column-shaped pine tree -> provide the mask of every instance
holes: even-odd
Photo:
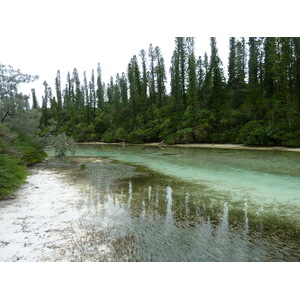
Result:
[[[142,118],[143,122],[142,126],[144,127],[146,124],[148,120],[147,111],[149,107],[148,99],[147,94],[148,82],[147,69],[146,54],[145,50],[141,50],[140,52],[140,56],[142,65],[142,70],[141,85],[140,104],[140,111]]]
[[[181,106],[181,99],[180,78],[179,66],[179,62],[178,51],[174,50],[171,61],[170,73],[171,77],[171,95],[173,102],[173,106],[175,107],[175,111],[179,113]]]
[[[295,51],[294,53],[292,38],[284,37],[282,38],[277,38],[277,42],[278,62],[276,69],[275,86],[275,96],[276,96],[274,105],[271,116],[275,122],[280,117],[284,120],[288,122],[289,127],[289,131],[291,131],[294,120],[297,119],[297,98],[294,93],[296,88],[294,77],[296,77],[294,72],[295,68]]]
[[[126,75],[123,71],[120,80],[120,85],[121,99],[122,105],[126,107],[128,104],[128,83]]]
[[[236,41],[235,37],[231,37],[229,41],[229,46],[228,71],[228,87],[232,89],[234,89],[233,87],[235,86],[236,78],[236,62],[237,58],[236,51]]]
[[[190,39],[190,43],[188,45],[188,69],[187,90],[187,95],[188,113],[186,117],[189,118],[188,123],[195,125],[196,121],[196,110],[198,109],[197,105],[198,101],[198,87],[197,83],[196,64],[196,60],[194,52],[194,41]]]
[[[110,77],[110,81],[107,85],[107,96],[109,105],[112,106],[114,103],[114,81],[113,76]]]
[[[294,53],[293,70],[294,86],[293,99],[294,97],[296,101],[298,106],[298,111],[300,108],[300,37],[295,37],[293,38],[292,39],[292,45]]]
[[[200,108],[204,107],[203,98],[203,91],[205,76],[204,64],[203,63],[202,58],[200,55],[196,63],[197,64],[196,66],[197,84],[197,89],[198,93],[197,97],[198,103],[199,108]]]
[[[260,116],[258,105],[262,98],[262,80],[260,63],[261,61],[261,39],[254,37],[249,37],[249,49],[248,72],[248,89],[247,110],[249,117],[253,120],[257,120]]]
[[[62,101],[63,103],[62,98],[61,81],[61,77],[59,69],[57,72],[57,75],[55,79],[55,86],[56,96],[57,102],[58,116],[60,120],[58,121],[61,121],[62,117],[62,108],[63,106]]]
[[[232,36],[229,41],[230,47],[229,55],[228,74],[228,78],[227,87],[229,102],[232,108],[236,109],[240,107],[245,101],[246,93],[245,88],[246,90],[245,76],[246,62],[246,58],[245,39],[238,40]]]
[[[263,86],[265,93],[265,97],[269,99],[274,95],[275,91],[275,76],[276,70],[275,70],[277,62],[276,40],[276,38],[272,37],[268,37],[264,39],[264,62],[263,66],[264,70],[263,79]]]
[[[155,67],[155,52],[153,47],[151,43],[148,50],[149,64],[150,68],[149,73],[149,78],[148,82],[149,88],[149,94],[150,104],[151,106],[156,104],[156,85],[155,80],[156,82]],[[153,119],[153,114],[152,117]]]
[[[86,72],[84,70],[83,79],[84,84],[83,87],[84,102],[85,108],[85,120],[87,124],[90,124],[91,120],[91,104],[89,92],[89,88],[88,85]]]
[[[164,59],[161,53],[161,49],[157,46],[155,49],[155,59],[156,63],[155,72],[156,81],[157,93],[156,92],[157,96],[158,107],[162,107],[165,103],[166,89],[165,85],[166,81],[166,75],[165,68]]]
[[[141,85],[141,81],[140,72],[136,55],[134,55],[130,62],[128,66],[128,76],[129,84],[130,102],[130,106],[132,118],[132,129],[136,131],[138,123],[137,121],[137,117],[140,111],[140,107]]]
[[[97,85],[96,95],[97,97],[97,106],[98,108],[102,108],[104,104],[104,89],[102,81],[102,73],[100,63],[98,63],[97,70],[97,81],[96,79]]]
[[[95,116],[97,105],[96,89],[95,82],[95,76],[94,69],[92,69],[90,83],[89,81],[90,98],[91,105],[92,109],[92,120]]]
[[[211,37],[210,42],[211,40],[211,55],[210,60],[209,71],[211,78],[211,95],[209,100],[208,105],[209,108],[214,110],[220,112],[224,106],[225,96],[225,92],[224,88],[225,80],[223,73],[222,64],[221,60],[218,55],[218,51],[215,37]]]
[[[41,113],[42,113],[41,117],[41,121],[40,121],[42,126],[47,127],[48,123],[48,121],[50,118],[49,112],[48,110],[48,106],[50,106],[51,96],[49,92],[50,92],[50,88],[47,82],[45,81],[43,82],[44,88],[44,94],[42,97],[42,102]]]
[[[187,105],[186,83],[187,77],[187,65],[188,65],[187,61],[188,57],[187,50],[187,40],[188,38],[181,37],[177,37],[176,39],[175,37],[175,48],[177,52],[178,56],[179,72],[179,87],[180,95],[179,93],[180,101],[183,105],[183,110],[185,110]]]
[[[34,87],[32,90],[31,88],[32,98],[32,108],[34,109],[38,109],[39,107],[35,91]]]

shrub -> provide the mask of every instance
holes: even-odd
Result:
[[[214,128],[211,126],[207,120],[203,120],[196,125],[195,130],[195,137],[197,142],[208,142],[212,133],[213,131],[214,133]]]
[[[26,165],[35,163],[41,161],[47,156],[45,152],[39,149],[39,145],[33,142],[31,138],[22,133],[19,133],[18,137],[18,141],[15,146],[16,148],[20,153],[21,162]]]
[[[105,133],[108,128],[108,127],[105,121],[103,121],[100,117],[96,117],[95,120],[94,124],[94,128],[95,132],[101,135]]]
[[[113,131],[108,131],[104,133],[102,137],[102,141],[105,142],[109,143],[113,143],[117,142],[117,140],[115,136],[115,132]]]
[[[144,130],[138,129],[138,130],[131,132],[128,136],[128,142],[131,143],[137,143],[135,144],[143,143],[145,138],[145,134]]]
[[[164,141],[166,144],[173,145],[177,143],[176,137],[175,134],[174,134],[167,136]]]
[[[193,142],[193,129],[191,128],[187,128],[177,131],[176,135],[175,135],[177,144],[178,143],[183,143],[187,144]]]
[[[262,121],[258,121],[254,120],[249,122],[243,127],[241,128],[238,139],[238,142],[243,143],[247,145],[266,145],[270,146],[278,144],[278,137],[275,129],[268,125],[266,122]]]
[[[124,128],[118,128],[116,132],[115,136],[118,141],[125,141],[127,138],[127,133]]]
[[[280,139],[281,137],[281,144],[282,146],[295,147],[299,147],[300,145],[300,130],[293,132],[281,132]]]
[[[22,129],[22,122],[14,123],[19,125],[13,128],[9,128],[6,124],[0,124],[0,198],[8,195],[12,193],[24,183],[28,173],[25,168],[26,165],[41,161],[47,156],[44,151],[40,150],[39,137],[35,132],[35,128],[28,128],[28,124],[25,124]],[[32,125],[35,122],[28,122]]]
[[[160,132],[159,137],[160,140],[165,140],[166,143],[170,143],[173,144],[175,143],[173,135],[176,133],[176,125],[178,125],[179,124],[175,122],[175,118],[167,118],[169,119],[165,119],[162,124],[159,125],[158,132]]]
[[[18,164],[18,160],[10,158],[8,155],[4,154],[0,154],[0,199],[10,194],[16,189],[20,187],[25,181],[26,177],[28,173],[25,168],[25,167]]]
[[[12,158],[18,159],[19,163],[26,165],[38,162],[42,160],[47,156],[45,152],[39,149],[39,145],[34,142],[31,137],[22,132],[15,130],[10,129],[4,126],[0,126],[0,153],[6,154]]]

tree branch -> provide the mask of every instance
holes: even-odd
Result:
[[[0,121],[0,123],[4,122],[4,121],[9,114],[10,116],[10,112],[8,111],[7,111],[4,116]]]

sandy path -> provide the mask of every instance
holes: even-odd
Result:
[[[10,199],[0,201],[0,262],[11,261],[30,261],[51,260],[51,253],[67,243],[68,239],[73,235],[76,230],[76,224],[71,221],[78,220],[79,216],[75,206],[81,201],[79,194],[76,190],[65,182],[64,176],[54,172],[54,171],[37,166],[31,169],[31,173],[27,179],[28,183],[22,186]]]

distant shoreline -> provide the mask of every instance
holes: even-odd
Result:
[[[131,146],[138,146],[161,147],[171,147],[188,148],[192,148],[215,149],[220,149],[247,150],[270,151],[294,152],[300,152],[300,147],[296,148],[277,146],[269,146],[271,147],[264,146],[258,147],[260,146],[248,146],[241,144],[178,144],[170,145],[162,143],[150,143],[134,144],[121,142],[119,143],[94,142],[93,142],[81,142],[76,144],[103,145],[108,145]]]

